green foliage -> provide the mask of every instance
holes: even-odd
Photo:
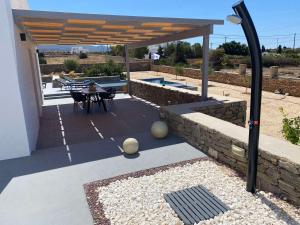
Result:
[[[142,47],[138,48],[135,48],[133,51],[130,55],[134,57],[134,58],[143,59],[144,59],[145,55],[149,53],[149,51],[148,47]]]
[[[160,44],[157,51],[158,52],[156,53],[162,57],[164,57],[164,49]]]
[[[111,55],[116,56],[124,56],[124,46],[122,45],[114,45],[116,46],[111,46]]]
[[[76,71],[78,70],[80,65],[79,64],[76,60],[71,59],[67,59],[64,61],[64,65],[68,72],[69,71]]]
[[[121,64],[114,63],[114,61],[113,60],[109,60],[107,63],[103,64],[97,64],[93,65],[90,69],[87,69],[84,73],[85,76],[93,77],[94,76],[109,76],[118,75],[122,75],[123,68]]]
[[[262,49],[261,50],[262,52],[266,52],[266,49],[264,45],[262,45]]]
[[[277,49],[277,52],[278,54],[282,54],[282,46],[280,44]]]
[[[282,132],[286,140],[287,140],[294,144],[300,144],[300,116],[292,118],[288,118],[288,116],[284,111],[282,107],[278,109],[281,111],[281,112],[283,116],[282,124],[283,122],[282,128]]]
[[[202,47],[200,43],[196,43],[192,45],[193,58],[202,58],[203,54],[203,52]]]
[[[264,56],[263,57],[263,65],[264,67],[277,66],[282,66],[280,67],[287,66],[296,66],[300,65],[300,59],[298,58],[294,58],[288,57],[284,55],[266,55]]]
[[[88,57],[87,53],[81,52],[80,51],[79,57],[80,59],[84,59],[88,58]]]
[[[47,62],[45,58],[43,57],[39,57],[39,64],[47,64]]]
[[[38,55],[39,58],[44,58],[45,56],[46,55],[42,52],[39,52]]]
[[[210,60],[212,68],[216,70],[218,70],[222,69],[223,65],[223,61],[224,59],[225,53],[224,49],[219,48],[211,52],[210,56]]]
[[[182,65],[178,64],[175,66],[176,80],[177,78],[177,76],[182,76],[184,72],[184,67]]]
[[[239,42],[233,41],[222,44],[218,48],[224,49],[225,53],[225,54],[230,55],[240,55],[245,56],[249,55],[249,50],[248,46]]]
[[[120,64],[114,63],[114,61],[113,60],[109,60],[107,63],[103,64],[103,74],[105,74],[107,76],[120,75],[122,73],[123,69],[122,65]]]

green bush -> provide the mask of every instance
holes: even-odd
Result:
[[[64,65],[68,72],[69,71],[78,71],[80,65],[79,64],[76,60],[70,59],[68,59],[64,61]]]
[[[45,58],[41,57],[39,57],[39,64],[47,64],[47,62]]]
[[[103,64],[97,64],[93,65],[90,69],[85,70],[84,75],[87,76],[109,76],[118,75],[122,75],[123,70],[123,66],[121,64],[117,64],[112,61],[114,60],[109,60],[107,63]]]
[[[184,72],[184,67],[181,65],[176,65],[175,68],[176,78],[177,80],[177,76],[182,76]]]
[[[80,59],[84,59],[88,58],[88,57],[87,53],[81,52],[80,51],[79,57]]]
[[[300,144],[300,116],[292,118],[288,118],[288,116],[284,111],[282,107],[278,110],[280,110],[283,116],[283,120],[282,121],[283,125],[282,126],[282,132],[286,140],[287,140],[294,144]]]
[[[277,56],[279,55],[267,55],[263,56],[263,65],[264,67],[277,66],[282,66],[280,67],[287,66],[296,66],[300,65],[300,59],[296,58],[288,57],[283,55]]]
[[[218,49],[217,49],[211,52],[210,59],[211,65],[214,70],[219,70],[223,68],[223,62],[225,54],[225,53],[224,49],[220,48]]]

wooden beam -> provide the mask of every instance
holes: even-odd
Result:
[[[213,33],[213,25],[209,25],[202,27],[192,30],[185,31],[173,34],[167,35],[168,36],[163,36],[153,39],[140,42],[133,43],[128,45],[129,48],[135,48],[158,44],[175,41],[185,39],[194,37],[199,36],[207,35]]]

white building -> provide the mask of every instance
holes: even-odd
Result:
[[[76,47],[72,47],[70,53],[73,54],[88,53],[88,50],[80,46]]]

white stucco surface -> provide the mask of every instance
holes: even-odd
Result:
[[[10,0],[11,4],[11,7],[14,9],[29,9],[29,5],[27,0]]]
[[[0,65],[1,71],[0,75],[2,84],[0,90],[0,97],[2,105],[0,112],[0,160],[28,156],[35,148],[39,126],[39,121],[41,96],[39,83],[38,72],[36,61],[34,45],[28,41],[24,42],[20,42],[19,30],[14,24],[10,2],[10,0],[2,0],[0,3],[0,25],[2,32],[0,38]]]

